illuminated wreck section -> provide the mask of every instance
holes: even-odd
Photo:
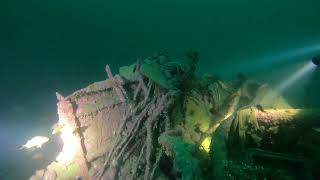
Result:
[[[68,164],[72,162],[75,159],[77,152],[81,151],[80,150],[78,145],[79,139],[73,132],[74,131],[72,127],[69,125],[63,125],[66,126],[62,128],[61,131],[61,138],[63,142],[63,148],[59,155],[58,155],[56,159],[57,161],[58,162],[62,164]]]
[[[60,134],[60,136],[63,142],[63,146],[62,150],[59,154],[56,159],[57,162],[64,165],[67,165],[73,162],[80,151],[81,152],[81,144],[80,138],[82,138],[77,135],[77,128],[76,117],[75,117],[73,108],[71,103],[63,97],[57,93],[57,97],[59,101],[58,106],[58,111],[59,119],[58,123],[57,128]],[[56,133],[58,132],[54,132],[52,133]]]
[[[36,173],[32,178],[37,179],[105,179],[234,179],[241,177],[248,179],[271,179],[298,178],[302,176],[319,177],[318,166],[320,159],[320,137],[316,127],[320,125],[320,111],[315,109],[294,109],[277,92],[270,89],[268,85],[251,80],[239,75],[235,81],[227,83],[210,74],[198,78],[194,73],[196,64],[199,59],[199,53],[190,50],[184,59],[180,60],[172,59],[166,52],[162,52],[128,66],[121,67],[117,75],[112,74],[111,69],[106,65],[107,80],[96,82],[65,97],[57,93],[59,121],[57,126],[64,144],[62,150],[54,161],[43,170]]]

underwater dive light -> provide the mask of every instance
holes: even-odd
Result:
[[[314,65],[319,66],[320,64],[320,55],[316,55],[318,56],[314,56],[312,59],[312,62]]]

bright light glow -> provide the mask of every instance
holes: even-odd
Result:
[[[231,70],[236,70],[242,72],[255,72],[259,69],[266,67],[270,67],[274,66],[278,64],[287,63],[300,59],[303,59],[311,57],[311,56],[320,52],[320,44],[314,44],[309,46],[291,49],[284,51],[279,52],[272,55],[267,54],[263,57],[247,57],[247,56],[242,58],[238,61],[236,61],[240,63],[236,63],[235,61],[224,61],[226,62],[230,62],[232,63],[224,64],[220,64],[224,66],[222,66],[215,69],[216,72],[225,74],[226,70],[230,69]],[[242,63],[245,62],[247,63]]]
[[[307,75],[311,73],[315,70],[317,66],[310,61],[309,62],[299,69],[292,75],[286,80],[283,82],[275,89],[279,91],[279,92],[283,92],[289,88],[292,85],[300,80]]]
[[[207,152],[208,154],[210,150],[211,141],[211,137],[208,137],[204,139],[201,144],[200,149],[201,149]]]
[[[74,131],[72,127],[70,127],[72,126],[65,124],[61,130],[61,135],[60,135],[64,145],[63,144],[63,148],[59,155],[57,156],[56,160],[60,163],[67,164],[71,163],[74,159],[79,149],[79,140],[77,136],[73,133]]]
[[[41,136],[36,136],[31,139],[27,141],[27,143],[22,146],[21,149],[29,149],[34,147],[37,148],[41,148],[43,144],[44,144],[49,141],[49,138]]]

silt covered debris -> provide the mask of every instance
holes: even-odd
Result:
[[[290,106],[282,96],[271,89],[268,85],[249,79],[240,73],[234,82],[225,82],[210,74],[206,74],[201,77],[195,75],[196,65],[200,57],[197,52],[191,50],[186,53],[186,57],[179,59],[174,59],[166,52],[161,52],[144,59],[139,59],[132,65],[121,67],[118,74],[112,73],[111,69],[107,64],[106,71],[108,79],[94,83],[67,96],[63,96],[57,93],[58,103],[58,130],[64,143],[63,147],[56,160],[43,169],[37,170],[31,179],[132,179],[200,179],[299,179],[303,177],[316,179],[320,177],[316,162],[320,162],[320,133],[314,130],[320,123],[320,111],[316,109],[296,109]]]

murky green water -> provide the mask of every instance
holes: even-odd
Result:
[[[25,155],[17,154],[12,150],[34,134],[46,134],[51,125],[57,121],[55,92],[58,91],[66,95],[92,82],[105,79],[104,65],[108,63],[115,72],[121,66],[130,64],[140,57],[145,58],[160,50],[166,49],[173,57],[182,57],[186,49],[192,48],[200,52],[201,57],[197,69],[197,74],[208,73],[218,74],[222,79],[230,80],[234,78],[239,71],[251,78],[266,82],[276,86],[290,76],[314,55],[320,52],[320,15],[319,11],[320,1],[316,0],[309,0],[255,1],[251,0],[239,1],[208,1],[183,0],[174,1],[170,0],[112,1],[104,0],[82,1],[45,1],[41,0],[27,1],[5,0],[0,2],[0,92],[1,96],[0,109],[0,157],[5,160],[0,162],[4,170],[0,170],[0,180],[2,175],[15,174],[17,167],[30,166],[29,161],[24,161]],[[320,89],[320,73],[317,69],[312,75],[293,84],[284,94],[288,101],[295,107],[320,107],[319,95]],[[29,177],[33,171],[32,168],[19,177]]]

